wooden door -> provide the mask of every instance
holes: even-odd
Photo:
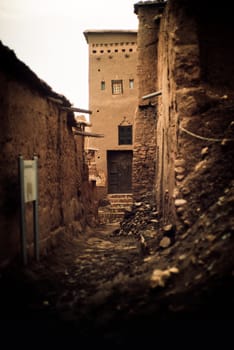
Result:
[[[108,193],[131,193],[132,189],[132,151],[108,151],[107,155],[108,171]]]

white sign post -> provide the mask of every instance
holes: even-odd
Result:
[[[20,207],[21,211],[21,243],[22,257],[24,265],[28,264],[27,263],[27,249],[26,230],[25,207],[25,203],[33,202],[34,222],[34,249],[35,255],[37,262],[39,259],[39,236],[38,213],[38,157],[34,156],[33,160],[24,160],[22,156],[19,156],[19,166],[20,188],[20,195],[21,203]]]
[[[36,199],[36,164],[35,160],[25,160],[23,161],[24,173],[24,199],[25,203],[29,202],[37,200]]]

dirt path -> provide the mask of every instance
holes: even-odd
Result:
[[[128,282],[142,272],[141,266],[144,257],[139,245],[134,237],[118,237],[112,233],[119,228],[118,224],[102,225],[90,233],[71,240],[62,240],[58,248],[38,263],[32,262],[25,268],[12,267],[1,276],[1,304],[1,320],[5,322],[16,322],[17,328],[26,321],[27,327],[34,333],[35,329],[30,327],[31,322],[39,322],[40,327],[48,334],[54,338],[59,339],[62,334],[71,336],[75,334],[89,342],[90,333],[95,337],[103,334],[103,327],[108,329],[106,333],[106,340],[115,338],[115,332],[120,333],[115,328],[119,321],[119,316],[129,308],[131,312],[130,300],[122,301],[123,295],[131,290],[131,294],[138,293],[129,287]],[[120,295],[120,301],[116,297],[116,293]],[[110,330],[108,322],[113,323]]]
[[[113,225],[101,226],[89,234],[67,241],[63,240],[58,248],[46,258],[23,269],[12,269],[1,277],[1,318],[6,326],[10,322],[16,322],[16,329],[29,329],[32,334],[37,333],[43,334],[57,342],[69,339],[77,338],[90,344],[101,340],[105,344],[120,345],[127,341],[131,344],[141,342],[145,344],[145,340],[157,336],[160,329],[160,338],[168,328],[162,328],[162,322],[166,320],[187,320],[225,318],[225,313],[230,305],[230,297],[233,293],[233,276],[220,278],[217,273],[204,280],[203,274],[206,269],[202,261],[200,247],[197,251],[200,255],[200,263],[193,249],[193,256],[189,251],[189,243],[182,252],[181,241],[173,247],[163,250],[159,250],[154,238],[148,236],[147,243],[148,250],[144,251],[134,236],[119,236],[114,233],[118,226]],[[211,261],[206,261],[207,268],[212,270]],[[215,297],[210,291],[215,288]]]

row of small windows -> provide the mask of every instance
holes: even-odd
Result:
[[[115,95],[123,94],[123,80],[112,80],[111,82],[112,94]],[[134,88],[134,79],[129,79],[129,88],[132,89]],[[106,83],[105,81],[101,81],[101,90],[105,90],[106,88]]]
[[[102,50],[98,51],[96,50],[92,50],[92,51],[93,54],[100,53],[102,54],[106,51]],[[114,52],[120,52],[118,51],[120,50],[116,49],[112,51],[109,49],[105,52],[109,53]],[[129,49],[128,50],[129,52],[133,52],[133,49],[131,48]],[[126,52],[127,50],[125,49],[121,49],[122,52]]]
[[[102,44],[104,43],[98,44],[92,44],[93,47],[97,47],[101,46],[99,47],[106,46],[115,46],[122,45],[120,46],[127,45],[136,45],[136,42],[121,42],[119,43],[108,43]]]

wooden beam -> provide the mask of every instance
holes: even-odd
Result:
[[[99,134],[83,131],[75,131],[74,133],[75,135],[79,135],[91,137],[94,137],[101,138],[105,136],[103,134]]]
[[[49,96],[47,97],[50,101],[60,104],[61,106],[64,102],[60,99]]]
[[[79,108],[73,107],[62,107],[61,109],[66,111],[73,112],[79,112],[83,113],[92,114],[92,111]]]
[[[154,92],[150,94],[146,95],[142,97],[143,100],[158,96],[162,94],[162,91],[156,91],[158,92]]]

